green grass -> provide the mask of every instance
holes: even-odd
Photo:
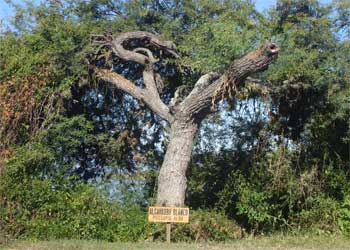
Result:
[[[172,243],[169,245],[165,243],[154,243],[150,242],[136,243],[112,243],[97,241],[64,240],[44,241],[37,242],[17,241],[10,243],[5,246],[0,246],[0,249],[9,250],[96,250],[144,250],[148,249],[157,250],[181,250],[227,250],[231,249],[238,250],[316,250],[350,250],[350,239],[335,237],[286,237],[263,237],[239,240],[228,243]]]

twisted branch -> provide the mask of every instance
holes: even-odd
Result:
[[[139,31],[140,32],[130,32],[124,33],[115,38],[111,35],[92,35],[92,44],[97,47],[96,53],[99,53],[102,48],[106,47],[112,51],[116,56],[125,61],[132,61],[140,64],[144,66],[143,77],[145,88],[137,87],[135,84],[121,76],[121,75],[103,70],[96,70],[98,77],[115,85],[122,90],[128,93],[146,104],[147,106],[161,117],[169,122],[173,122],[173,117],[170,112],[168,107],[161,99],[159,95],[161,91],[162,83],[160,76],[154,69],[154,64],[160,60],[153,54],[152,49],[156,49],[162,51],[167,56],[178,57],[174,43],[170,41],[163,41],[153,34],[152,33]],[[134,48],[135,44],[139,47]]]

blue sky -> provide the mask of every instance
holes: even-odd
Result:
[[[0,0],[0,19],[5,21],[9,19],[13,14],[13,10],[6,2],[6,0]],[[259,11],[263,11],[276,4],[276,0],[255,0],[256,6]],[[18,3],[20,3],[18,4],[25,2],[22,0],[13,0],[13,2]],[[331,0],[321,0],[322,3],[327,3],[331,2]],[[40,0],[34,0],[31,2],[40,2]]]
[[[13,10],[10,8],[8,4],[6,4],[6,0],[0,0],[0,19],[6,19],[9,17],[13,14]],[[266,9],[275,4],[276,0],[256,0],[256,5],[258,9],[259,10],[261,11]],[[25,1],[16,0],[13,2],[20,3]],[[41,2],[38,0],[34,0],[34,2]]]

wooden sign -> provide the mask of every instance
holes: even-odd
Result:
[[[189,221],[189,208],[166,207],[165,207],[149,207],[148,216],[148,221],[151,222],[176,223],[188,223]]]

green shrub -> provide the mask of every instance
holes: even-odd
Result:
[[[350,237],[350,202],[349,198],[346,198],[344,202],[343,202],[338,210],[338,218],[337,222],[340,229],[343,234],[349,237]]]
[[[349,234],[349,206],[346,201],[349,191],[349,175],[343,168],[348,167],[325,159],[322,164],[316,159],[301,163],[299,151],[282,146],[267,153],[265,155],[253,162],[245,162],[238,164],[230,159],[230,153],[218,155],[209,155],[198,156],[200,164],[192,166],[193,175],[189,187],[189,202],[195,206],[204,208],[221,207],[229,217],[234,219],[250,233],[273,233],[279,230],[295,232],[310,231],[317,233],[340,233]]]
[[[82,184],[74,187],[66,184],[61,184],[58,190],[52,190],[52,182],[38,180],[34,180],[30,184],[22,185],[22,192],[17,193],[18,197],[23,196],[27,197],[26,200],[17,199],[16,195],[10,194],[14,198],[11,202],[2,194],[0,215],[2,219],[1,229],[8,235],[14,238],[37,239],[43,240],[64,238],[75,239],[96,239],[112,241],[136,241],[146,239],[149,225],[146,220],[146,213],[144,209],[136,205],[128,208],[121,208],[116,202],[110,202],[94,187],[86,184]]]
[[[61,238],[86,239],[96,239],[112,241],[134,241],[146,238],[148,225],[146,219],[145,209],[134,204],[124,209],[116,202],[109,201],[101,190],[91,185],[73,178],[64,177],[59,175],[59,171],[54,175],[46,174],[48,168],[53,169],[55,165],[51,152],[39,144],[29,147],[23,147],[17,150],[15,156],[9,160],[5,172],[0,181],[0,231],[4,234],[0,237],[36,239],[43,240]]]
[[[340,232],[337,221],[339,214],[339,202],[331,198],[318,195],[310,198],[306,202],[306,204],[309,205],[298,213],[293,214],[289,219],[290,223],[294,226],[294,230],[298,229],[301,230],[306,230],[314,232],[317,234],[328,234]]]

